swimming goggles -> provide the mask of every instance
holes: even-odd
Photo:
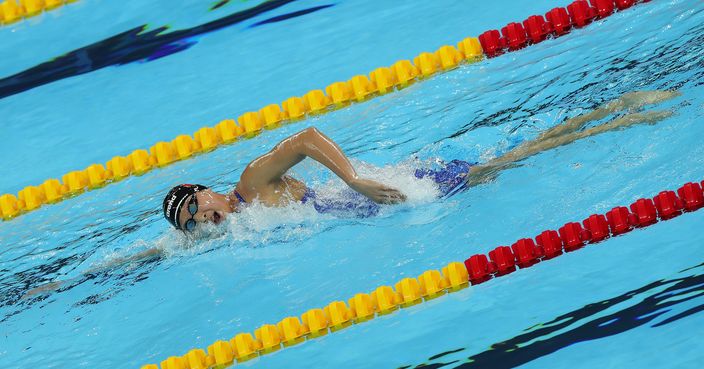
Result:
[[[196,222],[194,218],[195,215],[198,211],[198,205],[197,200],[196,193],[193,193],[187,207],[188,211],[191,216],[191,218],[186,221],[184,225],[184,231],[192,232],[196,226]]]

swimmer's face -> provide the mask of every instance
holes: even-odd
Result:
[[[215,224],[220,224],[228,213],[231,213],[229,202],[226,196],[216,193],[209,189],[197,192],[185,199],[185,204],[191,204],[194,196],[196,196],[197,212],[192,216],[189,210],[189,206],[183,206],[179,215],[179,223],[182,229],[187,229],[186,224],[191,217],[198,223],[205,223],[209,222]]]

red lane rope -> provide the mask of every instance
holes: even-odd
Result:
[[[541,261],[553,258],[567,252],[578,250],[586,245],[600,242],[610,237],[619,235],[655,224],[659,221],[669,220],[687,212],[691,212],[704,207],[704,180],[700,183],[690,182],[685,184],[675,192],[670,190],[662,191],[651,199],[641,198],[632,203],[629,207],[621,206],[615,207],[604,214],[592,214],[581,222],[568,222],[557,230],[545,230],[534,238],[523,238],[509,246],[498,246],[486,255],[477,253],[464,261],[469,275],[469,280],[472,285],[482,283],[494,277],[510,274],[518,268],[527,268]]]
[[[536,44],[545,40],[550,36],[559,37],[569,33],[572,28],[581,28],[589,24],[593,21],[608,17],[617,10],[624,10],[636,4],[637,0],[590,0],[590,4],[585,0],[577,0],[570,4],[566,8],[558,7],[552,9],[543,16],[539,15],[532,15],[521,23],[513,22],[501,28],[501,33],[495,29],[486,31],[479,36],[479,41],[486,56],[490,58],[498,56],[507,51],[515,51],[523,48],[531,44]],[[638,2],[648,2],[651,0],[642,0]]]

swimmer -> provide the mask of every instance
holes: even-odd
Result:
[[[312,126],[283,140],[267,153],[257,158],[247,165],[234,189],[229,194],[220,194],[204,186],[187,184],[179,185],[171,189],[163,200],[163,210],[165,218],[178,230],[193,231],[198,223],[210,222],[216,224],[221,223],[227,215],[241,210],[243,206],[256,200],[266,206],[284,206],[293,201],[305,203],[314,199],[316,195],[304,183],[286,174],[288,170],[306,158],[310,158],[324,165],[345,182],[351,189],[376,203],[385,204],[396,204],[406,200],[406,196],[396,189],[373,180],[360,177],[340,147],[331,139]]]
[[[316,210],[322,213],[336,213],[361,217],[372,216],[378,212],[380,204],[396,204],[407,200],[402,191],[371,179],[361,178],[339,146],[316,128],[308,128],[283,140],[269,152],[257,158],[246,167],[233,190],[225,194],[217,193],[202,185],[183,184],[170,189],[163,202],[164,216],[174,228],[189,233],[202,223],[220,224],[228,215],[241,211],[249,202],[258,201],[267,206],[285,206],[293,202],[312,203]],[[500,171],[514,166],[521,161],[539,153],[608,131],[624,129],[636,124],[653,124],[672,115],[671,111],[636,112],[644,106],[658,103],[681,95],[676,91],[640,91],[628,93],[592,111],[570,119],[542,133],[534,140],[525,142],[496,158],[482,164],[453,160],[438,170],[418,168],[414,175],[419,178],[429,178],[437,183],[441,196],[449,196],[464,189],[493,180]],[[327,167],[347,184],[351,191],[344,201],[318,198],[313,190],[300,181],[286,174],[288,170],[309,156]],[[156,248],[151,248],[137,254],[112,260],[83,273],[85,275],[111,269],[119,265],[163,256],[163,250]],[[57,281],[40,286],[25,293],[24,298],[56,290],[69,281]],[[589,123],[622,111],[629,113],[600,125],[584,128]]]
[[[246,167],[234,189],[229,193],[221,194],[201,185],[182,184],[171,189],[163,201],[163,214],[172,226],[185,232],[192,232],[199,223],[220,223],[230,214],[238,212],[245,206],[255,200],[267,206],[284,206],[294,201],[312,204],[320,213],[344,213],[361,217],[374,216],[379,210],[378,204],[396,204],[407,200],[402,191],[373,180],[359,177],[354,168],[339,146],[316,128],[308,128],[283,140],[270,151],[254,160]],[[629,93],[590,112],[570,119],[544,132],[534,140],[523,143],[503,155],[481,165],[454,159],[439,170],[419,169],[414,174],[419,178],[429,177],[437,183],[442,196],[450,195],[456,191],[490,181],[501,171],[533,155],[588,137],[612,130],[623,129],[638,123],[654,123],[671,115],[670,111],[632,112],[600,125],[586,129],[582,129],[587,123],[604,118],[619,111],[639,109],[645,105],[658,103],[680,95],[675,91],[640,91]],[[311,158],[324,165],[345,182],[352,191],[347,201],[319,199],[306,184],[286,174],[288,170],[306,158]]]

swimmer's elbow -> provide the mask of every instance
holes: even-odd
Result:
[[[306,143],[310,143],[315,142],[319,140],[324,137],[322,133],[315,127],[308,127],[300,132],[302,138],[304,142],[304,147]]]
[[[316,127],[312,126],[311,127],[305,128],[305,129],[300,132],[307,135],[321,135],[321,133]]]
[[[294,151],[298,154],[305,156],[310,156],[312,150],[319,146],[320,141],[324,139],[324,135],[315,127],[308,127],[295,135],[295,140],[293,143],[295,148]]]

